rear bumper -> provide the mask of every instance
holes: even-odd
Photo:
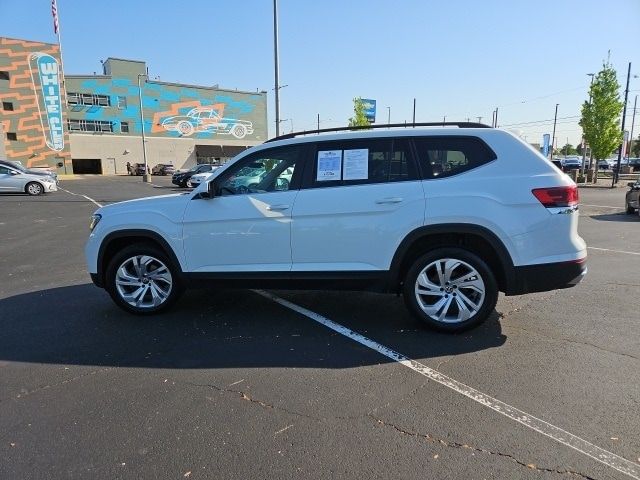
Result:
[[[572,261],[554,263],[533,265],[519,266],[515,267],[515,277],[512,285],[509,286],[506,295],[517,295],[529,293],[548,291],[572,287],[581,282],[587,272],[586,257],[581,259]]]

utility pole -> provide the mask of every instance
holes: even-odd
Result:
[[[320,126],[320,115],[318,112],[317,117],[317,128],[319,134]]]
[[[413,101],[413,125],[415,129],[416,117],[416,98],[414,98]]]
[[[482,122],[482,118],[484,117],[481,116],[476,117],[478,118],[478,123],[481,123]]]
[[[636,95],[635,98],[634,102],[634,106],[632,118],[632,125],[630,134],[629,149],[629,153],[627,157],[628,159],[631,153],[631,149],[633,145],[633,137],[635,121],[636,109],[638,95]]]
[[[387,124],[389,125],[391,123],[390,120],[390,106],[385,107],[388,109],[388,120]]]
[[[279,136],[280,119],[279,92],[280,87],[279,84],[279,71],[278,48],[278,23],[277,4],[277,0],[273,0],[273,5],[274,37],[274,61],[275,83],[275,125],[276,131],[274,135]]]
[[[495,112],[495,123],[494,128],[497,128],[498,126],[498,107],[496,107]]]
[[[622,124],[621,129],[624,136],[625,127],[626,112],[628,97],[630,77],[631,73],[631,62],[629,62],[628,67],[628,71],[626,85],[624,103],[623,109]],[[618,183],[619,173],[621,165],[621,161],[623,153],[622,151],[624,143],[624,139],[623,139],[619,149],[617,162],[617,166],[616,170],[613,175],[612,188]]]
[[[142,141],[143,153],[144,167],[143,182],[149,182],[150,178],[148,172],[148,166],[146,148],[145,131],[144,116],[142,98],[140,79],[142,77],[147,77],[147,74],[138,74],[138,83],[139,103],[140,113],[141,129]]]
[[[551,140],[551,157],[549,158],[553,159],[553,152],[555,140],[555,133],[556,129],[557,117],[558,108],[559,104],[556,104],[555,109],[554,121],[553,132]]]

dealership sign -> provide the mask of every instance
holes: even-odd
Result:
[[[50,55],[42,53],[35,53],[30,56],[30,68],[33,87],[40,116],[40,121],[47,146],[52,150],[57,151],[62,151],[64,147],[63,122],[62,111],[62,98],[60,84],[59,65],[56,59]],[[45,127],[45,118],[48,131]]]
[[[371,123],[375,123],[376,111],[376,100],[370,99],[364,99],[363,97],[362,101],[364,108],[364,113],[367,119]]]

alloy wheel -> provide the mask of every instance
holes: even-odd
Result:
[[[426,315],[434,321],[451,324],[464,322],[476,314],[482,308],[485,298],[486,287],[482,278],[476,269],[469,264],[461,260],[449,258],[442,258],[430,263],[418,274],[415,285],[415,294],[418,305]]]
[[[170,271],[164,263],[156,258],[148,255],[137,255],[127,259],[118,267],[115,277],[115,284],[117,292],[124,301],[135,308],[155,308],[163,304],[171,293],[173,286],[173,279]]]

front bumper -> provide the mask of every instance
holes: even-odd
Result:
[[[518,295],[537,292],[542,292],[573,287],[580,283],[587,273],[587,267],[586,256],[584,258],[572,261],[543,264],[519,266],[515,267],[514,282],[507,288],[506,295]]]

